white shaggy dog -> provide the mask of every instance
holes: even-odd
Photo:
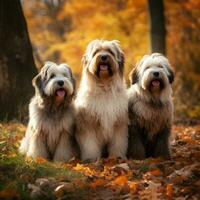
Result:
[[[171,84],[174,79],[174,75],[167,58],[162,55],[158,53],[153,53],[153,54],[144,56],[137,66],[133,69],[130,75],[131,86],[128,90],[129,102],[129,117],[130,119],[129,134],[128,157],[136,159],[143,159],[150,156],[155,157],[161,156],[166,158],[170,158],[169,141],[168,141],[170,134],[172,124],[173,116],[173,112],[172,91]]]
[[[83,58],[83,66],[82,77],[79,90],[75,102],[77,113],[77,128],[76,137],[81,149],[81,156],[82,160],[88,160],[93,161],[100,158],[102,155],[102,151],[106,148],[107,152],[110,157],[120,157],[124,158],[126,156],[128,128],[128,100],[126,92],[126,86],[123,78],[124,62],[124,56],[118,41],[94,40],[88,46],[85,54]]]
[[[73,99],[75,91],[75,81],[72,75],[71,69],[65,64],[57,65],[52,62],[47,62],[40,72],[33,80],[33,85],[35,88],[35,96],[31,100],[29,107],[29,121],[27,129],[26,134],[21,143],[20,150],[21,153],[34,158],[41,157],[55,161],[67,161],[75,155],[76,150],[74,147],[74,135],[75,119],[74,114]]]

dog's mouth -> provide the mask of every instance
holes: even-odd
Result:
[[[98,68],[99,71],[104,72],[108,72],[110,69],[111,68],[109,63],[99,63]]]
[[[154,79],[150,81],[150,89],[157,90],[162,90],[164,87],[164,83],[162,79]]]
[[[57,89],[55,93],[56,97],[57,97],[61,99],[65,97],[66,96],[66,92],[63,88],[59,88],[58,91]]]
[[[96,74],[97,76],[102,78],[103,77],[105,78],[113,75],[113,72],[111,64],[108,62],[101,62],[97,65],[97,69]]]
[[[99,68],[101,72],[102,71],[108,71],[108,65],[106,64],[100,64]]]
[[[157,79],[151,81],[151,86],[156,87],[160,87],[161,83],[161,81]]]

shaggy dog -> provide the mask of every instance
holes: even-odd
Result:
[[[47,62],[38,75],[34,78],[32,83],[35,88],[35,96],[31,100],[29,107],[29,118],[30,118],[25,136],[21,142],[20,151],[21,153],[34,158],[41,157],[55,161],[66,161],[73,157],[75,152],[72,146],[74,141],[73,137],[75,124],[73,101],[75,90],[75,81],[72,75],[71,69],[65,64],[57,65],[52,62]]]
[[[152,53],[154,54],[144,56],[140,62],[132,71],[130,75],[131,86],[128,90],[129,106],[129,120],[130,118],[129,134],[128,157],[138,159],[143,159],[150,156],[153,157],[157,157],[161,156],[165,158],[170,158],[170,153],[168,139],[169,139],[173,116],[172,90],[171,85],[174,79],[174,75],[167,58],[162,55],[158,53]]]
[[[77,128],[76,137],[80,147],[82,160],[86,160],[93,161],[101,157],[103,149],[106,149],[107,154],[111,157],[120,157],[124,158],[126,155],[128,135],[128,100],[126,92],[126,86],[123,79],[124,61],[124,56],[118,41],[94,40],[88,46],[85,54],[83,58],[83,68],[82,77],[78,94],[75,103],[77,114]]]

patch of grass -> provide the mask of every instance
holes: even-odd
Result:
[[[58,178],[65,177],[68,181],[72,181],[72,180],[81,178],[82,176],[78,173],[73,172],[70,170],[66,169],[62,169],[61,166],[52,163],[38,164],[32,161],[30,161],[26,162],[22,156],[18,155],[16,157],[1,159],[0,160],[0,190],[3,190],[7,188],[13,188],[19,192],[20,196],[25,198],[26,199],[27,199],[29,195],[27,187],[29,183],[34,183],[37,178],[46,177],[51,177]]]
[[[29,192],[27,187],[29,183],[34,183],[36,179],[44,177],[46,178],[50,177],[57,178],[63,178],[69,182],[75,180],[73,179],[78,179],[82,178],[82,175],[73,171],[69,169],[62,168],[62,165],[58,163],[44,162],[46,163],[37,163],[30,159],[25,159],[22,155],[18,154],[18,149],[20,140],[24,134],[24,128],[21,132],[17,127],[8,126],[10,127],[5,129],[5,127],[0,125],[0,191],[4,191],[8,190],[7,193],[15,191],[20,197],[20,199],[30,199]]]

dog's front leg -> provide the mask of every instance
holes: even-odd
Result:
[[[143,145],[141,136],[142,134],[142,130],[138,128],[137,129],[134,125],[130,125],[128,129],[129,129],[129,133],[128,146],[128,154],[127,152],[128,158],[136,159],[140,160],[145,159],[145,150],[144,145]]]
[[[34,159],[38,157],[41,157],[45,159],[48,159],[48,156],[46,144],[45,135],[41,132],[34,131],[31,136],[29,145],[27,153],[27,156],[30,157],[34,158]]]
[[[81,159],[84,161],[95,161],[101,158],[101,147],[100,143],[97,138],[96,135],[95,131],[86,131],[82,130],[85,132],[80,132],[76,137],[78,142],[80,146],[81,154]]]
[[[109,157],[115,157],[126,158],[126,155],[128,143],[128,128],[126,124],[123,124],[115,128],[113,136],[110,142],[108,147]]]
[[[60,139],[56,148],[55,153],[53,159],[54,161],[61,162],[68,161],[69,159],[73,157],[73,152],[70,140],[69,134],[67,132],[63,132],[60,137]]]
[[[170,133],[171,131],[169,127],[164,128],[159,134],[158,132],[157,139],[155,149],[154,156],[156,157],[160,157],[160,156],[166,159],[170,159],[170,154],[169,143],[169,139]]]

